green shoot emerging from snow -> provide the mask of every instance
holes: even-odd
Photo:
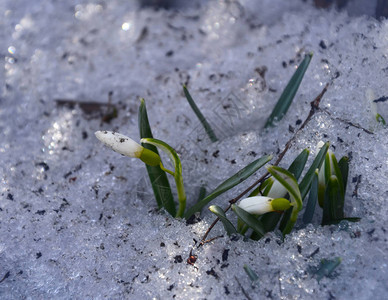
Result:
[[[289,234],[297,222],[299,213],[303,208],[303,201],[309,193],[303,218],[303,224],[312,222],[317,202],[323,210],[322,225],[337,223],[344,219],[353,221],[358,219],[344,217],[344,205],[348,173],[348,159],[344,156],[339,162],[329,148],[329,144],[321,142],[318,147],[318,152],[310,167],[305,173],[304,177],[298,182],[308,160],[309,150],[305,149],[296,158],[287,170],[276,166],[282,157],[272,166],[267,166],[267,173],[253,185],[230,202],[229,207],[225,210],[216,205],[209,206],[209,210],[216,215],[223,225],[228,235],[236,234],[247,235],[253,239],[261,239],[268,231],[279,230],[284,235]],[[113,150],[123,155],[139,159],[145,163],[158,207],[163,208],[174,217],[190,219],[193,215],[199,212],[214,199],[249,178],[272,159],[272,155],[265,155],[254,161],[220,184],[206,196],[202,195],[199,201],[191,207],[186,210],[186,197],[181,160],[175,150],[165,142],[153,137],[148,118],[145,102],[142,98],[139,109],[139,128],[141,140],[141,145],[130,138],[118,133],[107,131],[96,131],[96,137]],[[265,127],[271,127],[285,115],[292,102],[310,62],[312,53],[306,55],[304,59],[288,83],[273,111],[267,121]],[[214,132],[194,101],[187,88],[183,85],[183,91],[189,104],[200,121],[212,142],[218,141]],[[174,169],[170,170],[163,165],[158,149],[167,154]],[[175,201],[168,178],[171,174],[174,178],[178,202]],[[237,225],[235,226],[225,213],[231,208],[237,216]],[[311,103],[313,111],[305,122],[310,118],[319,103],[321,95]],[[240,200],[251,188],[255,188],[247,198]],[[380,117],[381,123],[385,121]]]

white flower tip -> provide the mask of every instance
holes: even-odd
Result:
[[[103,139],[104,135],[108,133],[108,131],[96,131],[95,134],[96,138],[100,140],[101,141],[104,139],[104,137]]]
[[[122,134],[110,131],[98,131],[94,133],[98,139],[107,146],[113,150],[117,152],[126,156],[139,158],[144,148],[130,138]]]
[[[272,198],[268,197],[260,196],[257,196],[253,197],[249,197],[242,200],[239,202],[238,206],[249,213],[254,214],[260,215],[268,212],[273,211],[271,204]]]

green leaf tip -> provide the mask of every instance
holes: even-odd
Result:
[[[307,69],[312,58],[312,52],[308,53],[300,64],[283,91],[265,125],[265,128],[274,127],[276,122],[280,121],[284,116],[287,112],[294,98],[301,83],[305,73]]]
[[[209,123],[199,109],[188,90],[186,86],[187,85],[183,85],[183,90],[186,98],[190,106],[194,112],[201,123],[207,134],[212,142],[216,142],[219,140],[218,139]]]
[[[306,224],[311,223],[315,210],[316,204],[318,201],[318,184],[319,170],[317,169],[316,168],[312,181],[309,196],[307,202],[306,208],[303,217],[303,223]]]
[[[229,236],[233,234],[237,234],[237,231],[233,225],[230,221],[226,216],[224,210],[223,212],[222,208],[216,205],[213,205],[209,207],[209,210],[217,216],[221,221],[225,229],[225,230]]]

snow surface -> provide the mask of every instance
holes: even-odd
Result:
[[[387,215],[388,141],[387,130],[375,122],[372,111],[377,110],[388,121],[387,101],[373,104],[372,100],[387,96],[388,58],[388,22],[365,17],[349,17],[346,13],[318,10],[306,2],[279,0],[210,1],[199,7],[197,3],[186,10],[170,11],[141,8],[136,1],[1,1],[0,6],[0,36],[4,70],[1,74],[0,123],[1,192],[0,211],[0,299],[224,299],[265,299],[384,299],[387,293]],[[298,136],[280,165],[286,167],[304,147],[310,147],[313,155],[318,140],[330,141],[337,156],[349,155],[351,159],[346,204],[346,216],[362,217],[361,222],[321,227],[317,216],[313,225],[294,230],[282,243],[274,233],[257,242],[220,238],[193,252],[199,257],[194,267],[186,263],[195,239],[199,240],[215,217],[205,210],[199,223],[188,225],[157,211],[144,166],[140,161],[120,156],[102,145],[93,135],[97,129],[115,130],[138,140],[137,118],[138,98],[145,97],[154,135],[174,146],[181,155],[189,206],[195,202],[201,184],[209,190],[259,156],[278,152],[293,135],[292,130],[308,115],[311,102],[328,82],[332,83],[321,104],[330,114],[319,112]],[[305,53],[315,52],[310,66],[289,112],[277,128],[263,134],[262,128],[278,97]],[[101,112],[87,113],[77,106],[72,108],[57,104],[57,99],[97,102],[106,105],[111,90],[113,104],[119,108],[119,116],[109,124],[101,122]],[[183,96],[182,83],[187,85],[198,105],[216,129],[221,141],[211,145]],[[321,260],[341,256],[342,262],[332,275],[317,282],[310,270],[318,266]],[[223,206],[252,182],[253,178],[212,202]],[[243,269],[245,263],[259,275],[259,283],[253,287]],[[223,234],[223,227],[219,223],[211,233],[211,237]],[[353,122],[374,133],[370,134],[346,123]]]

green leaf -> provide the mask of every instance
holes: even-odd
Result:
[[[167,155],[168,154],[174,166],[175,170],[173,174],[175,180],[178,196],[179,202],[179,206],[178,211],[176,215],[177,218],[183,217],[184,212],[186,204],[186,196],[184,188],[182,173],[182,168],[180,159],[175,150],[171,146],[164,142],[160,140],[152,138],[143,138],[140,142],[153,145],[164,151]],[[166,171],[170,173],[171,171],[164,169]],[[165,168],[161,166],[162,169]]]
[[[234,204],[233,203],[232,208],[232,209],[240,219],[244,222],[257,233],[260,237],[264,236],[265,232],[265,230],[262,223],[255,216],[250,214],[236,205]]]
[[[324,204],[323,211],[322,221],[322,225],[326,225],[331,223],[331,222],[339,219],[341,218],[337,216],[337,211],[341,196],[340,193],[340,184],[337,177],[335,175],[331,175],[329,179],[325,192]]]
[[[214,142],[218,141],[218,139],[215,134],[209,123],[208,123],[206,119],[197,106],[195,102],[191,96],[185,85],[184,84],[183,89],[184,93],[188,102],[196,115],[204,128],[211,141]]]
[[[253,285],[257,283],[259,279],[259,276],[258,278],[257,274],[247,265],[245,263],[243,267],[246,273],[250,279],[251,280],[251,284]]]
[[[170,215],[175,216],[176,214],[176,209],[169,181],[165,172],[158,166],[152,166],[146,165],[146,167],[150,180],[156,201],[159,208],[164,207]],[[151,138],[153,137],[150,125],[149,126],[148,116],[144,99],[141,99],[141,103],[139,108],[138,117],[138,123],[140,135],[141,138]],[[146,148],[158,154],[159,154],[157,148],[152,145],[142,145]]]
[[[341,262],[341,258],[340,257],[336,257],[336,258],[330,260],[328,259],[322,259],[317,271],[315,272],[316,278],[318,282],[324,277],[326,277],[328,276],[339,266]]]
[[[209,207],[209,210],[217,216],[221,221],[225,229],[225,230],[229,236],[232,234],[237,234],[237,231],[233,225],[226,216],[222,208],[216,205],[213,205]]]
[[[293,162],[288,169],[288,171],[292,173],[295,177],[298,180],[302,173],[308,158],[310,152],[309,149],[304,149],[296,158]]]
[[[205,198],[206,194],[206,188],[205,186],[201,186],[200,188],[198,197],[197,202],[198,202]]]
[[[265,128],[274,127],[274,123],[281,120],[288,110],[295,96],[301,82],[308,67],[312,57],[312,53],[307,54],[302,62],[294,73],[280,97],[272,112],[265,125]]]
[[[311,186],[310,192],[305,211],[303,217],[303,223],[306,224],[311,223],[315,210],[316,204],[318,200],[318,183],[319,171],[320,170],[316,169]]]
[[[339,197],[336,202],[334,208],[336,212],[335,213],[336,219],[340,219],[344,217],[344,209],[345,193],[343,177],[341,170],[334,154],[330,152],[332,161],[334,174],[337,178],[339,185]]]
[[[240,235],[245,235],[246,231],[250,228],[239,218],[237,218],[237,229],[238,233],[242,234]]]
[[[276,227],[279,221],[283,214],[283,212],[270,212],[263,215],[259,218],[262,223],[264,227],[266,232],[268,232],[273,231]]]
[[[349,158],[345,156],[343,157],[342,157],[338,163],[338,166],[342,175],[342,179],[343,183],[344,194],[346,194],[346,190],[348,178],[349,168]]]
[[[252,191],[249,195],[249,197],[252,197],[260,195],[267,196],[273,185],[275,181],[274,180],[272,177],[270,177],[267,179],[261,184]]]
[[[244,181],[253,174],[259,169],[272,159],[272,155],[266,155],[254,161],[242,169],[234,175],[222,183],[212,192],[209,195],[193,206],[186,212],[185,217],[187,219],[191,217],[195,212],[199,211],[212,200],[221,194],[227,191],[240,183]]]
[[[314,175],[316,169],[320,169],[324,160],[329,147],[329,143],[325,143],[322,147],[320,151],[319,151],[312,164],[299,185],[300,191],[301,193],[302,201],[306,196],[310,188],[311,183],[313,179]]]

